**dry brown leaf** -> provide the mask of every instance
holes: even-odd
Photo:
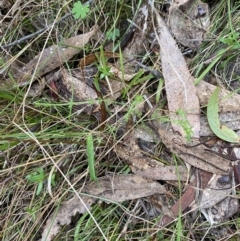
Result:
[[[136,16],[134,20],[133,26],[136,26],[134,33],[131,39],[129,39],[127,44],[122,53],[124,58],[124,72],[128,74],[132,74],[136,72],[136,63],[133,61],[142,56],[146,53],[146,47],[149,43],[148,39],[147,39],[152,30],[152,27],[151,16],[148,3],[144,0],[141,5],[141,6],[137,12]],[[117,61],[119,62],[116,62],[116,67],[121,70],[121,61]]]
[[[184,138],[178,135],[171,133],[171,134],[167,131],[162,129],[158,129],[158,132],[164,144],[171,152],[176,154],[183,160],[193,166],[212,173],[217,174],[225,175],[229,174],[230,170],[230,161],[216,154],[202,144],[196,141],[192,141],[192,143],[187,143]]]
[[[28,63],[15,74],[14,77],[18,83],[28,82],[34,73],[34,78],[38,78],[56,68],[62,65],[62,64],[70,59],[80,51],[81,49],[97,31],[97,26],[94,26],[92,31],[87,33],[75,36],[68,39],[64,42],[64,47],[57,45],[53,45],[47,48],[42,51],[37,55]]]
[[[87,197],[82,196],[84,197],[81,197],[82,201],[85,203],[86,207],[81,202],[78,197],[74,197],[64,204],[52,214],[51,215],[48,219],[43,229],[42,236],[42,238],[38,241],[51,241],[55,235],[56,236],[59,232],[62,226],[65,225],[69,225],[71,222],[71,218],[78,213],[82,214],[86,212],[87,212],[86,206],[89,210],[90,209],[92,204],[96,202],[97,201],[93,198]]]
[[[222,183],[218,181],[222,176],[217,175],[213,175],[211,179],[208,184],[202,192],[199,198],[195,200],[191,206],[191,210],[200,210],[204,215],[207,220],[211,225],[216,224],[225,220],[225,221],[235,213],[238,211],[239,205],[238,200],[230,197],[233,192],[232,186],[232,182],[230,178],[228,183]]]
[[[138,73],[129,74],[125,72],[124,73],[113,65],[109,64],[110,68],[111,66],[110,73],[111,73],[116,77],[119,79],[123,80],[128,82],[129,81]]]
[[[110,176],[111,175],[97,179],[97,182],[93,182],[89,184],[84,187],[82,193],[86,193],[95,197],[87,197],[81,194],[81,202],[78,197],[74,197],[70,200],[64,204],[55,212],[49,217],[43,230],[41,241],[51,241],[54,236],[59,232],[62,225],[69,225],[71,222],[71,217],[78,213],[83,213],[87,212],[86,206],[90,210],[92,204],[96,202],[98,198],[106,200],[110,202],[120,202],[144,197],[156,194],[162,194],[166,193],[164,186],[156,182],[145,179],[136,175],[116,175]],[[82,201],[85,202],[86,208],[83,204]]]
[[[220,100],[218,104],[219,106],[219,112],[234,112],[239,111],[240,101],[240,95],[234,93],[230,91],[229,91],[222,88],[221,89],[219,96],[219,100]],[[201,106],[207,106],[209,99],[216,87],[216,86],[213,85],[204,81],[199,82],[196,87],[197,93],[197,95],[199,99]]]
[[[208,28],[210,24],[209,12],[209,8],[207,3],[203,3],[202,1],[198,0],[187,0],[189,1],[183,0],[185,1],[175,1],[171,6],[169,10],[169,25],[171,30],[178,42],[179,42],[185,46],[195,49],[200,46],[206,34]]]
[[[161,54],[162,70],[165,81],[165,84],[168,102],[168,106],[170,113],[170,117],[172,126],[175,131],[179,132],[182,136],[186,135],[182,127],[178,123],[182,119],[176,112],[180,109],[186,113],[186,118],[192,128],[193,133],[193,137],[199,138],[200,127],[200,123],[199,110],[200,112],[199,102],[198,98],[196,94],[196,90],[193,82],[194,80],[189,71],[185,60],[183,56],[171,35],[165,23],[161,17],[155,9],[157,20],[158,26],[158,40],[161,50]]]
[[[171,222],[178,217],[179,213],[179,210],[181,210],[181,212],[184,212],[196,198],[196,193],[197,179],[193,180],[188,187],[185,192],[177,202],[172,206],[171,210],[172,216],[164,215],[159,224],[161,226],[165,226],[169,224]],[[211,178],[212,176],[212,174],[204,171],[202,171],[199,176],[200,176],[201,184],[201,188],[205,188],[205,187]]]
[[[94,100],[98,98],[98,97],[94,89],[87,85],[80,71],[74,71],[74,73],[70,73],[65,69],[64,68],[61,72],[63,77],[62,80],[63,83],[72,94],[75,97],[79,100]]]
[[[116,175],[99,178],[97,182],[93,182],[88,185],[84,187],[83,192],[106,199],[110,201],[121,202],[138,198],[149,196],[155,194],[166,194],[166,188],[157,182],[143,178],[139,176],[132,174],[127,175]]]
[[[132,170],[135,174],[140,176],[146,178],[153,180],[175,181],[179,181],[177,180],[183,181],[187,181],[188,175],[186,167],[182,166],[159,166],[161,165],[154,167],[149,167],[148,169],[144,170],[137,170],[136,168],[135,172],[132,167]]]
[[[179,180],[186,181],[188,176],[187,169],[182,166],[174,167],[176,166],[164,166],[159,162],[144,155],[139,147],[137,143],[137,139],[134,138],[134,133],[130,133],[124,138],[124,142],[122,144],[120,143],[115,146],[115,150],[116,154],[127,162],[130,166],[132,172],[142,177],[152,180]]]
[[[204,215],[207,221],[212,225],[217,224],[221,222],[225,222],[231,217],[238,212],[239,212],[239,203],[238,199],[230,197],[228,197],[226,198],[212,207],[205,210],[201,210],[201,211]]]
[[[218,179],[222,177],[222,175],[213,175],[213,176],[206,187],[205,188],[202,192],[201,194],[201,198],[191,206],[192,209],[197,209],[195,208],[200,207],[200,209],[203,209],[210,208],[218,203],[224,199],[232,193],[232,188],[231,182],[223,185],[220,185],[220,183],[218,183]]]
[[[100,52],[96,52],[98,53],[90,54],[86,56],[80,60],[79,66],[81,70],[82,71],[83,71],[85,66],[92,64],[99,60],[101,54]],[[117,53],[106,51],[104,51],[103,54],[105,58],[118,58],[121,56]]]

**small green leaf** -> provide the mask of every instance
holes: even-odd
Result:
[[[93,137],[91,133],[87,136],[86,142],[87,146],[88,168],[89,168],[90,179],[93,181],[96,181],[97,179],[95,171],[95,159],[94,154],[95,156],[94,149]]]
[[[89,4],[87,4],[81,5],[83,4],[79,1],[77,1],[76,3],[75,1],[72,11],[72,13],[75,19],[80,19],[78,18],[84,19],[89,11]]]
[[[176,113],[178,116],[178,120],[175,122],[182,127],[186,135],[186,138],[188,142],[190,141],[193,133],[192,128],[192,127],[187,119],[186,114],[186,113],[183,109],[179,108],[176,112]]]
[[[37,196],[40,194],[43,188],[43,182],[40,182],[38,185],[36,193]]]
[[[45,178],[45,174],[43,168],[37,168],[36,171],[35,171],[32,173],[26,176],[26,177],[30,182],[41,183],[43,181],[44,181]]]
[[[120,30],[118,28],[114,28],[113,31],[108,31],[106,35],[108,40],[110,40],[115,41],[119,36],[120,38]]]
[[[240,137],[232,130],[225,126],[220,124],[218,113],[219,108],[218,107],[218,97],[220,89],[220,87],[217,87],[210,97],[207,108],[207,117],[209,125],[214,134],[219,137],[219,138],[228,142],[235,143],[239,143],[240,141]]]

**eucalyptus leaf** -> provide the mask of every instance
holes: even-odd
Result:
[[[240,137],[231,129],[225,126],[220,124],[218,112],[219,111],[218,102],[218,97],[220,89],[220,87],[217,87],[212,94],[209,100],[207,108],[207,117],[209,125],[214,134],[221,139],[232,143],[239,143],[240,141]]]

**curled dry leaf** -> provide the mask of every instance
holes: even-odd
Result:
[[[226,221],[239,211],[239,203],[238,199],[229,197],[226,197],[225,199],[215,205],[214,206],[213,208],[209,208],[205,210],[202,209],[201,211],[204,215],[207,220],[211,225],[218,224],[218,223]]]
[[[75,36],[68,39],[64,41],[64,47],[59,45],[53,45],[47,48],[42,51],[37,55],[28,63],[16,73],[15,73],[14,77],[18,83],[27,83],[31,78],[34,74],[34,79],[39,77],[62,65],[62,64],[70,59],[80,51],[81,49],[97,31],[98,27],[94,26],[92,31],[87,33]]]
[[[172,133],[171,134],[165,130],[161,129],[158,129],[158,132],[164,144],[171,152],[176,154],[183,160],[191,165],[206,171],[217,174],[225,175],[229,174],[230,168],[230,161],[220,156],[217,156],[217,153],[215,154],[209,149],[200,143],[195,141],[191,143],[186,143],[183,137]]]
[[[97,94],[96,93],[92,87],[90,87],[84,79],[81,72],[75,70],[74,72],[70,73],[65,69],[64,69],[61,71],[62,75],[62,82],[76,99],[81,100],[94,100],[98,98]]]
[[[74,197],[64,204],[52,214],[51,214],[46,223],[43,229],[42,236],[42,238],[38,241],[51,241],[59,232],[61,228],[61,226],[65,225],[69,225],[71,222],[71,218],[78,213],[82,214],[86,212],[90,209],[92,204],[96,201],[94,198],[86,197],[81,197],[82,201],[82,202],[80,201],[78,197]],[[83,202],[85,203],[85,207],[82,203]]]
[[[168,22],[172,32],[177,40],[179,42],[185,46],[195,49],[200,46],[206,34],[208,28],[210,24],[209,12],[209,8],[207,3],[203,3],[202,1],[198,0],[187,0],[189,1],[183,0],[185,1],[174,1],[170,8],[169,13],[169,18]]]
[[[71,222],[71,217],[78,213],[84,213],[91,208],[92,204],[98,201],[98,198],[103,199],[110,202],[120,202],[135,199],[152,195],[157,194],[162,194],[167,193],[165,189],[162,185],[157,182],[147,180],[136,175],[116,175],[110,176],[99,178],[97,182],[93,182],[88,184],[83,188],[82,193],[87,193],[88,197],[81,195],[81,200],[76,196],[61,206],[56,212],[51,215],[47,221],[43,231],[41,241],[50,241],[59,232],[62,225],[69,225]],[[85,206],[83,205],[82,200],[85,204]],[[94,195],[91,197],[88,195]]]
[[[186,135],[185,131],[182,126],[178,125],[181,120],[181,116],[177,115],[177,110],[181,110],[186,114],[186,119],[191,126],[193,133],[193,137],[199,138],[200,124],[200,120],[199,113],[200,109],[199,102],[198,98],[196,94],[196,90],[193,82],[194,80],[189,71],[186,62],[175,41],[172,37],[165,23],[154,7],[158,25],[159,26],[157,30],[158,40],[161,50],[161,54],[162,72],[164,77],[170,115],[171,123],[174,130],[178,132],[183,136]]]

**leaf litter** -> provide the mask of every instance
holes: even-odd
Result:
[[[199,142],[187,143],[185,137],[186,132],[179,123],[179,117],[176,113],[180,109],[184,111],[193,131],[193,137],[199,137],[200,125],[199,111],[201,106],[207,103],[215,87],[203,81],[195,87],[193,83],[194,79],[189,72],[186,62],[161,17],[156,12],[158,24],[157,29],[159,36],[158,40],[161,47],[161,60],[164,79],[167,93],[168,105],[172,125],[175,131],[179,132],[182,136],[177,135],[162,129],[156,128],[163,143],[171,152],[177,154],[182,160],[198,169],[202,186],[198,185],[199,179],[189,180],[190,184],[182,196],[171,208],[171,216],[163,212],[163,218],[160,225],[164,226],[179,216],[179,208],[184,212],[194,201],[199,188],[203,189],[204,195],[201,203],[195,202],[197,207],[202,206],[202,210],[211,224],[215,222],[214,214],[209,212],[212,206],[219,205],[219,209],[232,215],[236,212],[238,205],[232,205],[236,208],[231,210],[223,208],[232,203],[233,199],[225,198],[230,194],[229,189],[221,194],[222,199],[215,200],[216,197],[210,195],[205,187],[216,189],[216,182],[213,187],[208,184],[214,174],[229,174],[231,167],[226,159],[215,155]],[[171,181],[175,180],[187,182],[190,175],[184,166],[165,166],[143,154],[131,132],[115,145],[115,153],[128,164],[135,175],[114,175],[97,178],[96,182],[87,183],[79,194],[85,205],[79,201],[79,197],[75,196],[60,207],[56,214],[52,214],[47,221],[42,236],[42,240],[50,240],[59,232],[61,225],[70,224],[72,218],[77,212],[82,213],[89,212],[91,205],[100,200],[108,202],[120,202],[144,197],[155,194],[167,194],[166,188],[154,180]],[[66,41],[71,47],[64,48],[52,46],[40,53],[14,77],[20,82],[28,81],[34,71],[37,78],[57,68],[76,54],[78,49],[73,48],[77,40],[72,41]],[[128,68],[124,68],[126,72],[121,74],[131,79],[134,75],[134,61],[139,54],[145,50],[143,44],[146,35],[148,35],[152,27],[146,27],[149,17],[148,6],[143,4],[140,9],[141,17],[136,22],[138,27],[130,45],[126,47],[124,54]],[[92,87],[92,82],[88,83],[85,77],[85,64],[80,64],[81,71],[70,73],[64,69],[60,71],[63,84],[67,87],[68,91],[80,100],[97,99],[98,97]],[[174,31],[174,25],[170,18],[170,25],[177,40],[184,45],[193,48],[200,44],[204,38],[205,28],[198,36],[195,27],[190,28],[194,37],[199,36],[193,46],[191,40],[184,35],[180,35]],[[186,16],[190,14],[184,12],[190,4],[194,3],[196,7],[196,1],[190,1],[179,1],[179,5],[172,5],[171,11],[173,21],[181,10]],[[231,111],[236,110],[234,106],[240,99],[238,95],[234,95],[229,102],[223,101],[219,104],[221,111],[227,111],[230,104],[232,106]],[[84,40],[79,42],[78,48],[83,47],[95,33],[96,29],[80,36]],[[203,8],[197,8],[199,14],[203,14],[208,22],[208,14],[207,6],[200,1],[197,1]],[[122,69],[119,61],[114,70],[120,77]],[[223,90],[222,92],[229,97],[230,93]],[[226,220],[227,215],[217,220]],[[206,202],[211,204],[205,206],[201,205]],[[211,198],[216,201],[210,203]],[[49,53],[54,57],[49,58]],[[181,25],[187,25],[179,21]],[[141,26],[144,31],[140,32]],[[188,40],[183,43],[182,39]],[[52,50],[57,50],[53,54]]]
[[[91,37],[97,32],[98,27],[94,26],[90,32],[75,36],[68,39],[63,42],[64,46],[57,45],[53,45],[47,48],[42,51],[37,55],[22,68],[17,71],[13,76],[16,80],[19,85],[28,84],[32,77],[36,79],[53,70],[60,66],[66,62],[79,52],[88,42]]]
[[[91,209],[91,205],[99,201],[112,202],[121,202],[131,200],[148,196],[155,194],[166,194],[166,190],[164,186],[163,186],[157,182],[145,179],[139,176],[132,174],[126,175],[115,175],[98,178],[97,182],[92,182],[84,186],[80,194],[82,201],[79,200],[79,197],[75,196],[60,207],[57,213],[53,213],[48,219],[42,233],[42,241],[50,241],[60,230],[61,226],[65,225],[69,225],[71,222],[71,218],[78,213],[82,214],[89,211]],[[85,205],[82,204],[84,201]]]

